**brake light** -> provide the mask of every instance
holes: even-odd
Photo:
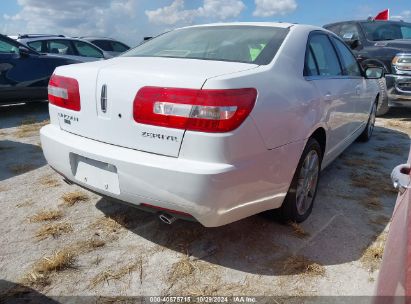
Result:
[[[79,86],[78,82],[76,79],[55,75],[53,74],[50,79],[48,87],[48,98],[50,103],[57,106],[71,110],[76,111],[80,111],[81,107],[80,101]]]
[[[257,93],[256,89],[252,88],[217,90],[203,90],[172,88],[150,87],[143,87],[137,92],[134,102],[133,111],[133,115],[136,122],[144,124],[195,131],[212,132],[216,133],[223,132],[229,132],[239,127],[251,112],[255,104]]]

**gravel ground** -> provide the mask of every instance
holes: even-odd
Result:
[[[46,104],[0,107],[0,201],[2,209],[0,213],[0,293],[16,294],[25,289],[47,297],[73,295],[109,296],[113,297],[149,295],[199,295],[298,296],[373,295],[386,234],[396,198],[390,182],[390,172],[396,165],[406,162],[410,145],[411,123],[411,109],[394,109],[388,116],[378,119],[374,136],[369,143],[355,143],[322,173],[318,195],[312,216],[301,225],[282,225],[265,214],[254,216],[220,228],[204,228],[198,223],[179,221],[170,226],[161,223],[156,216],[108,200],[74,186],[66,185],[47,165],[41,150],[38,131],[48,117]]]

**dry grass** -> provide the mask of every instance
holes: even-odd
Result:
[[[315,262],[308,259],[303,256],[291,256],[284,261],[283,266],[283,270],[288,274],[302,274],[306,276],[325,276],[325,267]]]
[[[72,206],[79,202],[84,202],[89,200],[90,199],[88,195],[80,191],[77,191],[73,192],[67,193],[62,196],[63,201],[65,205]]]
[[[29,218],[30,222],[38,222],[53,221],[58,220],[62,218],[63,214],[60,210],[44,210],[37,213]]]
[[[361,167],[371,169],[377,169],[379,168],[375,161],[365,160],[367,159],[356,158],[358,159],[344,159],[344,164],[349,167]]]
[[[384,249],[387,235],[383,232],[375,241],[375,242],[365,249],[361,258],[361,261],[364,267],[365,267],[371,272],[375,271],[378,268],[383,256]]]
[[[14,164],[16,165],[11,165],[8,167],[9,171],[13,173],[14,174],[18,175],[26,173],[35,169],[36,168],[34,165],[30,164]]]
[[[23,202],[16,205],[17,209],[18,208],[30,207],[34,205],[34,202],[31,200],[27,200]]]
[[[57,272],[65,270],[73,267],[77,254],[73,249],[69,248],[64,248],[64,249],[57,251],[51,255],[42,258],[41,260],[34,264],[32,270],[24,277],[23,282],[30,285],[40,286],[44,286],[50,284],[50,276],[53,272]]]
[[[408,129],[411,128],[411,123],[406,121],[400,120],[387,120],[385,123],[385,125],[396,128],[404,129]]]
[[[71,224],[67,223],[58,223],[54,224],[47,224],[42,227],[36,232],[36,236],[39,240],[43,240],[49,237],[57,238],[63,234],[72,232],[73,228]]]
[[[92,238],[92,239],[81,241],[77,242],[74,246],[77,250],[77,251],[82,253],[92,251],[98,248],[104,247],[106,244],[106,242],[104,240]]]
[[[297,236],[299,238],[304,238],[310,236],[310,234],[303,229],[298,223],[294,222],[288,222],[289,226],[292,227],[295,236]]]
[[[190,261],[188,256],[184,256],[177,262],[173,264],[171,271],[168,278],[169,283],[173,285],[180,280],[189,276],[194,272],[195,268],[193,264]]]
[[[390,218],[386,216],[382,215],[379,215],[379,216],[375,218],[370,220],[370,224],[383,226],[387,225],[390,220]]]
[[[389,175],[382,174],[378,172],[371,173],[365,172],[352,172],[350,177],[351,181],[350,182],[352,187],[367,189],[371,193],[368,195],[372,195],[378,197],[386,196],[392,194],[396,194],[397,192],[391,184]]]
[[[44,186],[48,188],[52,188],[57,187],[61,185],[60,181],[55,178],[51,175],[47,175],[49,176],[45,176],[41,178],[40,177],[39,183]]]
[[[29,125],[33,124],[37,122],[37,120],[35,116],[28,116],[26,117],[21,121],[21,125]]]
[[[115,233],[120,231],[124,229],[125,226],[126,228],[128,223],[126,215],[119,214],[118,215],[106,216],[98,219],[93,223],[89,226],[89,228],[96,229],[103,231],[107,233]]]
[[[349,195],[337,193],[336,196],[339,198],[341,198],[345,200],[353,200],[357,199],[352,195]]]
[[[91,264],[96,266],[100,265],[100,264],[103,260],[104,259],[100,256],[96,256],[93,260]]]
[[[383,209],[383,205],[381,201],[380,201],[378,197],[370,196],[366,196],[368,197],[364,197],[359,200],[360,204],[364,206],[368,209],[373,210],[381,210]]]
[[[110,281],[115,280],[119,280],[123,278],[124,276],[129,275],[133,272],[141,268],[141,261],[137,261],[128,264],[117,269],[112,269],[114,265],[108,268],[94,277],[91,281],[89,287],[93,289],[97,286],[105,282],[106,282],[108,285]]]
[[[173,294],[182,294],[190,296],[219,296],[223,295],[225,296],[252,295],[262,295],[265,293],[256,280],[251,284],[247,276],[243,281],[234,283],[229,283],[222,281],[221,277],[216,274],[215,273],[205,285],[204,285],[196,280],[192,282],[185,288],[180,290],[173,291]]]
[[[49,124],[49,120],[46,120],[42,122],[37,122],[34,120],[29,119],[22,121],[22,125],[18,127],[14,134],[14,136],[18,138],[22,138],[37,135],[37,134],[42,127],[48,124]]]
[[[397,146],[382,146],[384,147],[379,147],[375,149],[376,151],[381,152],[382,152],[395,155],[402,155],[408,151],[408,149],[403,148],[405,147]]]

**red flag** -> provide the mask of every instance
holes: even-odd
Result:
[[[387,9],[383,11],[377,14],[377,16],[373,19],[376,20],[389,20],[389,9]]]

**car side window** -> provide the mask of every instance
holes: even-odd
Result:
[[[129,50],[129,48],[122,44],[114,41],[111,42],[111,43],[113,51],[118,52],[127,52],[125,51]]]
[[[91,42],[100,48],[105,51],[113,51],[112,44],[111,46],[110,41],[106,40],[95,40]]]
[[[42,52],[42,41],[35,41],[33,42],[28,42],[27,45],[31,48],[38,52]]]
[[[319,74],[316,62],[315,61],[312,50],[309,46],[307,49],[306,55],[304,72],[304,76],[318,76]]]
[[[80,41],[73,41],[74,44],[77,50],[79,55],[84,57],[103,58],[104,58],[104,56],[101,51],[96,48],[92,46],[87,43]]]
[[[49,53],[65,55],[75,55],[75,54],[72,48],[70,41],[62,40],[51,40],[47,41],[47,52]]]
[[[351,52],[345,44],[339,40],[333,37],[331,37],[340,55],[341,60],[342,62],[344,75],[351,76],[361,76],[361,71],[357,61]]]
[[[325,34],[315,34],[311,36],[309,43],[309,47],[312,51],[313,56],[318,68],[318,72],[320,76],[326,77],[341,76],[342,74],[342,70],[336,53],[334,48],[329,39]]]
[[[349,23],[341,25],[339,32],[337,35],[344,39],[353,40],[359,39],[360,36],[358,28],[356,24]]]
[[[0,40],[0,53],[4,54],[8,54],[12,53],[13,54],[18,53],[18,47],[17,47],[14,45],[2,40]]]
[[[411,27],[407,26],[406,28],[406,26],[402,26],[401,28],[402,38],[405,39],[411,39]]]

